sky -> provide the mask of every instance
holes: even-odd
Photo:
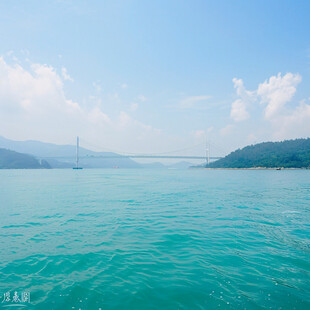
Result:
[[[78,0],[22,1],[0,1],[0,136],[15,140],[37,140],[60,144],[75,144],[76,135],[80,136],[81,146],[100,151],[114,151],[126,153],[168,153],[178,150],[175,154],[192,155],[205,155],[206,140],[210,145],[211,156],[221,156],[244,146],[265,141],[279,141],[310,136],[310,1],[264,0],[250,1],[166,0],[146,1],[138,0],[82,1]]]

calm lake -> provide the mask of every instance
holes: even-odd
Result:
[[[110,169],[55,170],[0,170],[0,308],[21,304],[23,309],[102,309],[244,309],[310,309],[310,170],[150,170]]]

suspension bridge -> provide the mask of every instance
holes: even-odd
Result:
[[[69,160],[72,162],[73,157],[75,157],[76,165],[75,169],[79,169],[79,164],[80,160],[86,159],[90,160],[94,159],[123,159],[127,158],[134,159],[159,159],[188,160],[201,160],[209,164],[211,160],[217,160],[223,157],[218,156],[210,156],[210,143],[202,144],[202,143],[189,147],[181,149],[163,153],[142,154],[134,153],[128,153],[107,149],[103,152],[97,152],[84,148],[80,148],[80,140],[77,136],[76,147],[76,154],[68,155],[64,156],[50,157],[45,157],[45,159],[63,160],[67,161]],[[194,147],[199,147],[199,151],[197,148],[195,154],[204,153],[204,155],[194,155],[188,154],[189,149],[192,151]],[[94,146],[91,146],[88,142],[83,140],[82,142],[83,146],[94,148]]]
[[[149,159],[201,159],[205,160],[209,157],[204,156],[178,155],[159,155],[147,154],[143,155],[133,154],[129,155],[117,154],[115,155],[91,155],[79,156],[80,160],[82,158],[122,158],[120,157],[129,158]],[[211,157],[210,155],[209,159],[212,160],[216,160],[221,158],[223,157]]]
[[[117,151],[113,151],[113,153],[109,153],[101,154],[100,153],[94,154],[85,154],[81,156],[79,153],[79,137],[77,137],[77,141],[76,150],[77,161],[84,158],[91,159],[102,158],[106,159],[111,158],[120,158],[143,159],[166,159],[199,160],[204,160],[208,163],[210,163],[210,160],[217,160],[223,157],[218,156],[210,156],[210,142],[206,142],[205,147],[205,155],[201,156],[193,155],[171,155],[171,153],[174,153],[187,150],[193,148],[193,147],[184,148],[180,150],[177,150],[164,153],[150,154],[143,154],[125,153]],[[201,143],[197,145],[201,147]]]

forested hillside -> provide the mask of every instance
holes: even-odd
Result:
[[[0,148],[0,169],[29,169],[46,168],[50,168],[49,164],[45,161],[40,161],[38,160],[33,156],[26,154],[20,153],[6,149],[4,149]]]
[[[306,168],[310,167],[310,138],[305,139],[288,140],[281,142],[266,142],[245,147],[245,148],[236,150],[220,160],[211,163],[206,167],[211,168],[243,168],[266,167],[271,168],[275,167],[292,168]]]

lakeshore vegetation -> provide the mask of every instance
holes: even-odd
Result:
[[[46,168],[50,168],[50,165],[45,161],[44,160],[40,161],[33,156],[31,155],[16,152],[11,150],[0,148],[0,169],[33,169]]]
[[[239,149],[231,153],[225,157],[206,166],[208,168],[257,168],[261,167],[268,168],[310,168],[310,138],[302,139],[288,140],[280,142],[266,142],[244,147],[243,149]]]

